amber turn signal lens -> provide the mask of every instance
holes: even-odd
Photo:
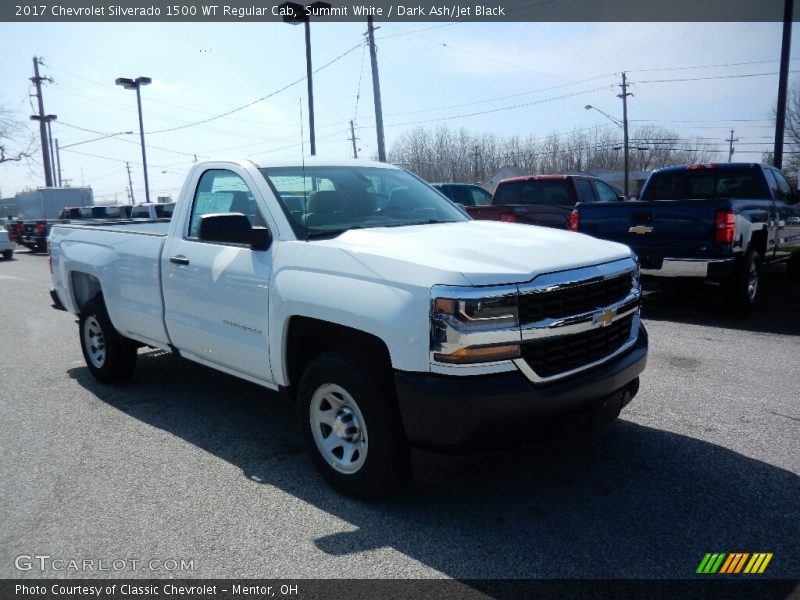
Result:
[[[463,364],[495,361],[518,358],[520,353],[520,348],[519,344],[509,344],[497,346],[474,348],[463,348],[449,354],[435,353],[434,360],[445,363]]]

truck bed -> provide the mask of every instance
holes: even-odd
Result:
[[[78,306],[67,306],[73,300],[69,293],[71,272],[99,273],[103,274],[103,293],[108,312],[120,333],[135,340],[157,347],[165,347],[169,341],[163,318],[161,279],[161,255],[170,224],[168,220],[131,220],[127,221],[103,221],[57,224],[52,229],[50,237],[54,284],[60,297],[66,299],[65,306],[73,312]],[[60,272],[68,264],[70,272]]]
[[[113,232],[160,236],[165,237],[168,231],[170,219],[146,220],[131,219],[133,220],[84,221],[74,222],[53,223],[60,227],[81,229],[104,230]]]

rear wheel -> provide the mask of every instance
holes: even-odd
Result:
[[[9,260],[12,258],[13,254],[13,250],[10,249],[8,250],[3,251],[2,255],[5,260]]]
[[[762,261],[760,253],[753,249],[749,249],[743,263],[739,270],[735,273],[729,286],[736,307],[747,310],[755,306],[760,296],[761,280],[761,269]]]
[[[373,498],[390,495],[397,490],[410,474],[408,450],[395,398],[389,369],[364,355],[344,350],[322,354],[306,368],[301,379],[298,392],[298,417],[306,447],[316,468],[333,487],[346,494],[361,498]]]
[[[130,377],[134,370],[137,357],[137,347],[135,343],[120,335],[113,326],[101,298],[97,297],[84,305],[80,317],[79,326],[81,345],[82,350],[87,366],[94,377],[98,380],[105,383],[114,383],[122,381]]]
[[[787,265],[787,269],[790,275],[796,279],[800,280],[800,251],[796,251],[793,256],[789,260]]]

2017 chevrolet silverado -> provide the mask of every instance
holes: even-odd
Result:
[[[532,443],[564,426],[583,427],[611,420],[636,394],[647,351],[647,335],[639,319],[639,266],[627,247],[572,233],[506,223],[475,222],[423,181],[397,167],[364,161],[323,162],[318,159],[260,167],[248,161],[198,163],[187,176],[171,221],[56,225],[50,237],[54,303],[79,316],[79,338],[88,369],[99,381],[113,383],[132,375],[139,346],[158,348],[294,397],[305,443],[319,472],[337,489],[362,498],[390,493],[412,470],[426,478],[459,464]]]
[[[671,167],[654,171],[645,183],[638,201],[616,205],[579,204],[571,218],[571,228],[597,237],[625,243],[636,252],[641,262],[642,273],[649,276],[693,278],[730,287],[732,300],[745,309],[757,302],[762,265],[787,260],[790,270],[800,274],[800,206],[797,195],[778,169],[767,165],[740,163],[727,163]]]

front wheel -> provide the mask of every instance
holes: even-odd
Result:
[[[130,377],[134,370],[137,357],[137,348],[135,344],[118,333],[111,322],[102,300],[95,298],[84,305],[81,312],[79,324],[81,347],[87,366],[94,377],[99,381],[106,383],[114,383],[122,381]]]
[[[407,478],[410,472],[408,450],[395,398],[389,369],[360,354],[342,350],[324,354],[315,359],[306,369],[301,379],[298,392],[298,417],[305,445],[316,468],[333,487],[346,494],[361,498],[376,498],[394,493]]]

